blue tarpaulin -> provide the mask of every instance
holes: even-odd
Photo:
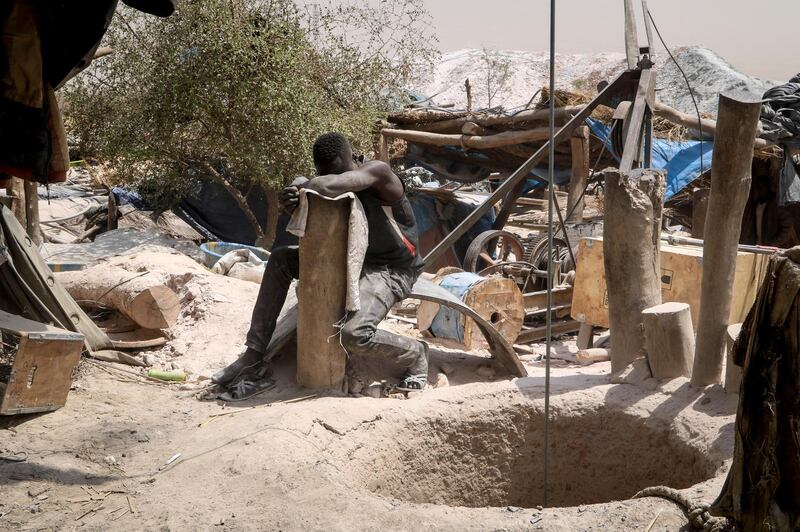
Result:
[[[666,170],[667,185],[664,199],[668,200],[701,175],[701,165],[703,173],[711,168],[713,149],[713,141],[705,141],[701,142],[693,140],[687,141],[673,141],[653,138],[652,163],[653,168]],[[590,118],[586,121],[593,134],[603,142],[609,151],[619,160],[619,156],[614,153],[609,136],[610,127],[599,121]]]

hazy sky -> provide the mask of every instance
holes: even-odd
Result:
[[[800,71],[800,33],[796,22],[800,19],[800,0],[648,0],[648,6],[668,46],[699,45],[711,48],[740,70],[754,76],[775,80],[786,80]],[[549,0],[423,0],[431,14],[440,41],[439,46],[443,52],[464,48],[485,48],[526,50],[547,50],[549,45]],[[569,53],[610,51],[624,52],[623,25],[623,0],[557,0],[556,13],[557,52]],[[644,28],[640,23],[639,32],[644,40]],[[662,51],[659,43],[655,52]],[[638,7],[642,2],[634,0]]]

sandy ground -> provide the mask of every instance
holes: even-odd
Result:
[[[85,363],[66,407],[53,413],[36,417],[6,419],[0,434],[0,449],[28,454],[24,463],[0,462],[0,528],[18,530],[66,529],[109,530],[388,530],[432,528],[443,530],[644,530],[657,517],[653,530],[675,531],[687,525],[681,509],[668,501],[649,499],[536,510],[534,504],[470,508],[418,502],[447,495],[461,498],[490,488],[481,480],[503,464],[519,441],[505,435],[488,446],[481,438],[509,428],[494,422],[511,406],[522,414],[541,412],[544,380],[541,363],[530,363],[530,378],[466,384],[431,390],[406,400],[322,395],[291,403],[280,402],[310,395],[291,384],[295,365],[286,355],[276,369],[281,387],[235,407],[195,400],[192,391],[181,391],[180,385],[145,384]],[[607,471],[598,459],[657,444],[657,439],[640,427],[655,423],[666,427],[690,449],[705,456],[702,465],[714,479],[688,489],[693,498],[710,502],[719,490],[732,448],[735,399],[716,387],[703,393],[692,390],[680,379],[656,388],[657,383],[608,385],[608,363],[585,368],[559,367],[552,371],[553,422],[570,416],[623,412],[635,423],[622,432],[605,431],[557,435],[552,461],[563,466],[550,472],[556,486],[565,475],[609,476],[622,483],[635,472],[611,458]],[[663,467],[700,467],[694,463],[681,463],[683,455],[666,455],[655,447],[651,457]],[[535,426],[526,442],[535,447],[542,433]],[[161,471],[164,462],[180,452],[180,458]],[[532,478],[540,478],[535,465],[528,464]],[[577,442],[583,451],[573,453]]]
[[[711,502],[719,491],[732,451],[736,399],[717,387],[696,391],[683,379],[610,385],[608,362],[584,367],[553,359],[549,491],[555,507],[541,509],[543,445],[544,366],[537,358],[544,346],[533,345],[534,353],[522,357],[531,376],[512,380],[484,352],[466,353],[453,346],[432,345],[431,379],[441,386],[406,399],[351,396],[302,390],[294,384],[295,363],[290,345],[274,366],[278,387],[249,401],[232,405],[197,400],[198,391],[208,383],[202,378],[233,360],[239,354],[258,285],[212,274],[177,252],[147,248],[110,260],[134,273],[145,267],[178,292],[184,309],[166,347],[146,354],[156,366],[186,369],[192,381],[181,384],[152,383],[112,366],[83,361],[66,407],[50,414],[0,419],[0,454],[25,458],[22,462],[0,461],[0,530],[390,530],[431,528],[441,530],[645,530],[655,518],[654,531],[688,530],[683,510],[663,499],[627,500],[643,487],[664,483],[686,490],[693,500]],[[575,352],[574,339],[555,342],[556,357]],[[360,360],[361,385],[368,386],[376,369]],[[408,334],[417,334],[409,324],[387,321],[383,326]]]

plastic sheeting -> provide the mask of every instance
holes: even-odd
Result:
[[[713,141],[673,141],[653,138],[652,163],[653,168],[666,170],[667,184],[664,199],[668,200],[697,178],[712,167]],[[614,153],[609,135],[610,126],[591,118],[586,121],[593,134],[603,142],[608,150],[619,161],[619,154]]]

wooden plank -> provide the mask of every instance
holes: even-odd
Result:
[[[624,19],[625,41],[625,46],[628,69],[632,70],[636,68],[638,63],[639,48],[638,43],[638,35],[633,4],[633,0],[624,0]]]
[[[531,292],[523,294],[525,307],[527,313],[535,312],[546,308],[547,293],[546,289],[541,291]],[[552,293],[552,303],[553,307],[567,305],[571,305],[573,296],[573,286],[562,286],[553,288]]]
[[[600,327],[609,328],[607,290],[603,268],[603,238],[583,238],[579,244],[571,313],[572,318]],[[696,328],[699,319],[700,287],[703,266],[702,249],[695,246],[675,246],[661,242],[661,286],[663,302],[684,302],[690,305],[693,324]],[[736,258],[733,297],[728,322],[738,323],[743,321],[753,303],[764,276],[769,256],[740,251]]]
[[[546,338],[546,326],[542,326],[533,328],[524,328],[517,339],[517,343],[520,344],[535,342]],[[552,323],[552,335],[555,336],[574,333],[579,330],[581,323],[573,320],[566,320]]]
[[[312,389],[323,388],[343,390],[346,361],[346,353],[337,338],[339,332],[335,325],[345,316],[347,240],[350,205],[350,200],[332,200],[308,194],[309,209],[305,235],[300,239],[299,268],[301,281],[297,289],[299,308],[297,330],[298,345],[297,360],[297,380],[300,385]]]
[[[31,180],[24,180],[25,198],[26,230],[28,235],[36,246],[40,245],[42,241],[39,220],[39,210],[38,187],[38,182]]]

